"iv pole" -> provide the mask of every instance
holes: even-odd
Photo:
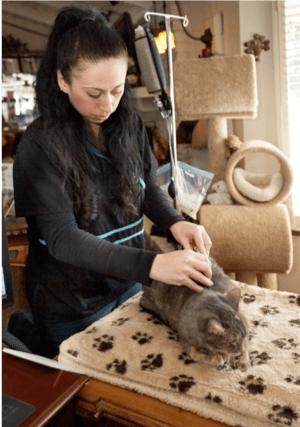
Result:
[[[176,131],[175,108],[174,90],[173,67],[173,63],[171,41],[171,18],[183,20],[183,25],[185,28],[188,24],[188,20],[186,16],[184,17],[173,15],[159,13],[153,12],[146,12],[144,17],[147,22],[150,22],[150,15],[160,16],[165,18],[165,23],[167,35],[167,50],[168,58],[169,80],[169,93],[171,104],[172,109],[171,114],[171,123],[168,119],[170,118],[169,115],[162,117],[167,118],[168,127],[170,138],[171,167],[171,182],[168,190],[170,195],[174,200],[176,206],[176,187],[175,185],[176,181],[177,159]]]

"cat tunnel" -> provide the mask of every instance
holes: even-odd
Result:
[[[232,197],[240,204],[248,206],[256,206],[262,204],[276,204],[284,202],[289,195],[292,189],[293,179],[293,174],[290,162],[286,155],[271,143],[259,140],[251,140],[243,144],[243,146],[230,157],[227,163],[225,171],[225,178],[228,189]],[[272,174],[259,174],[248,172],[238,166],[241,161],[245,159],[247,155],[257,154],[262,153],[267,154],[276,158],[281,169],[277,172]]]

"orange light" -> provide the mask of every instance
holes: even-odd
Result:
[[[161,54],[166,52],[167,48],[167,34],[165,30],[159,33],[158,36],[155,37],[155,41],[159,52]],[[171,32],[171,47],[172,49],[175,48],[175,38],[173,32]]]

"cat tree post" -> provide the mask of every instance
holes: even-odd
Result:
[[[208,150],[210,170],[214,172],[214,181],[216,182],[225,178],[225,169],[226,165],[225,150],[225,146],[224,142],[228,135],[227,126],[227,119],[223,117],[218,117],[208,120]]]

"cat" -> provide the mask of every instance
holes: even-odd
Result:
[[[248,348],[248,332],[246,319],[238,310],[241,292],[214,259],[210,257],[213,285],[209,287],[203,287],[203,291],[199,293],[184,286],[173,286],[154,280],[150,287],[143,287],[143,292],[140,303],[143,308],[158,317],[173,330],[178,334],[180,342],[187,355],[196,361],[209,364],[216,367],[221,367],[227,362],[232,366],[237,361],[239,368],[244,371],[250,367]]]

